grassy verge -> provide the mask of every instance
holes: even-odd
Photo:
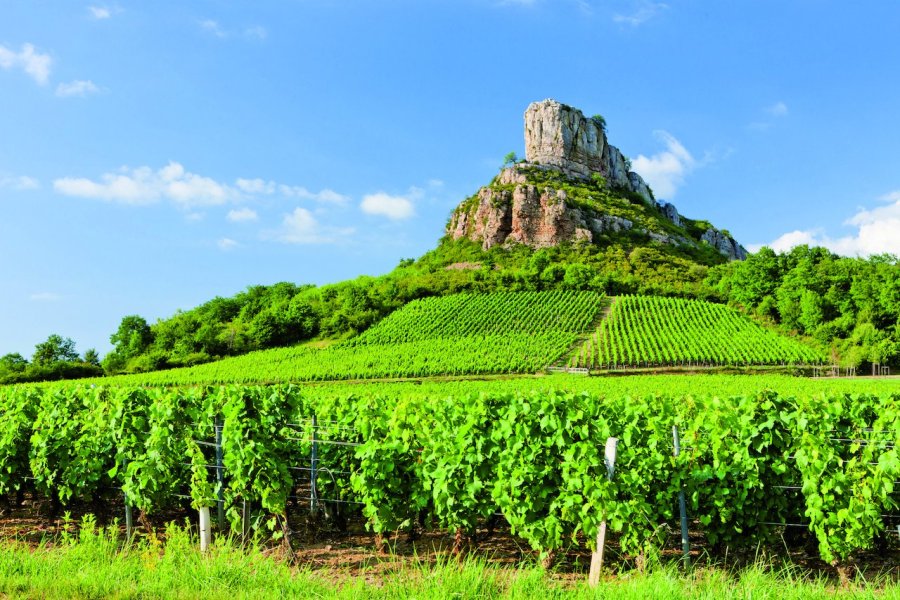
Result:
[[[145,538],[126,546],[116,529],[98,529],[88,518],[76,535],[64,534],[37,547],[11,541],[0,544],[0,595],[18,598],[261,598],[280,597],[303,598],[412,598],[423,599],[466,598],[682,598],[868,598],[900,598],[900,586],[895,580],[856,581],[847,589],[836,589],[833,583],[791,567],[776,568],[761,564],[735,572],[719,568],[703,568],[686,575],[673,566],[659,566],[644,574],[626,573],[608,575],[597,589],[589,589],[582,579],[560,579],[534,566],[504,568],[492,566],[480,558],[461,561],[439,561],[435,564],[414,562],[391,572],[363,571],[354,575],[325,569],[294,568],[258,549],[244,550],[232,542],[219,543],[204,555],[197,550],[196,541],[187,530],[173,525],[168,528],[164,542],[156,538]]]

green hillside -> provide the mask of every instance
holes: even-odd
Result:
[[[397,311],[359,337],[323,348],[300,346],[254,352],[192,367],[107,378],[95,381],[114,384],[159,385],[188,385],[192,384],[290,382],[512,373],[535,373],[560,357],[577,341],[579,335],[590,331],[604,302],[604,296],[589,292],[515,292],[491,294],[461,294],[417,300]]]
[[[611,368],[619,366],[734,365],[791,365],[821,363],[825,357],[819,352],[793,339],[764,328],[744,315],[727,306],[703,301],[659,297],[625,296],[614,300],[609,314],[570,361],[573,366],[593,368]]]

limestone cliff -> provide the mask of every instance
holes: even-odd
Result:
[[[584,116],[581,111],[552,100],[530,104],[525,113],[525,162],[503,169],[493,182],[462,203],[452,214],[447,232],[452,239],[468,238],[482,243],[484,250],[497,245],[523,244],[537,248],[568,242],[603,243],[622,233],[657,243],[696,248],[705,244],[732,260],[746,258],[746,250],[726,233],[703,222],[684,218],[671,203],[656,203],[649,187],[638,174],[628,170],[623,154],[608,142],[602,121]]]
[[[647,202],[653,202],[653,196],[649,187],[638,174],[628,170],[624,156],[617,147],[609,145],[602,120],[585,117],[582,111],[550,99],[533,103],[524,111],[526,162],[532,165],[542,165],[558,169],[571,178],[588,179],[595,173],[602,175],[610,185],[632,191],[644,197]]]

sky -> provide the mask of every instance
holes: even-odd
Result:
[[[417,257],[435,246],[455,205],[492,179],[508,151],[524,156],[523,114],[529,103],[551,97],[607,120],[609,136],[656,192],[690,218],[706,218],[754,251],[764,244],[783,251],[799,243],[824,245],[847,256],[900,251],[900,60],[900,5],[895,2],[635,0],[312,0],[103,2],[2,0],[0,11],[0,353],[19,352],[27,357],[51,332],[72,338],[81,352],[92,347],[104,354],[122,317],[137,313],[152,322],[213,298],[280,281],[320,284],[389,272],[403,258]]]

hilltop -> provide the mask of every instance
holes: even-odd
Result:
[[[464,201],[453,212],[446,232],[451,239],[467,238],[481,243],[485,251],[497,245],[523,244],[535,249],[569,243],[591,243],[602,246],[619,243],[625,246],[649,245],[708,264],[720,262],[710,249],[731,260],[745,259],[748,251],[728,234],[705,221],[685,218],[671,202],[657,202],[652,191],[640,175],[630,170],[630,161],[607,139],[605,121],[600,115],[588,118],[579,110],[552,99],[530,104],[524,115],[526,157],[523,161],[504,169],[492,182]]]

